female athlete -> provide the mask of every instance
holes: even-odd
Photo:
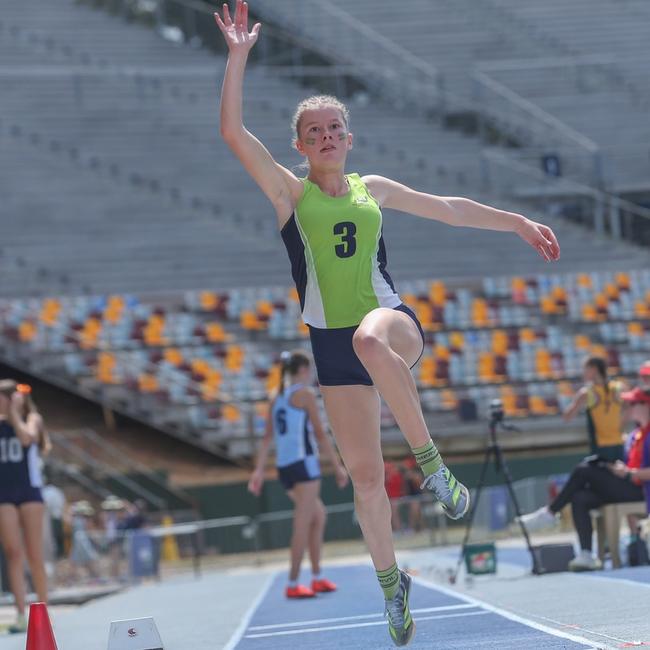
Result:
[[[546,260],[559,259],[559,246],[552,230],[521,215],[495,209],[464,198],[442,197],[420,192],[385,177],[344,173],[346,157],[353,144],[347,108],[333,96],[310,97],[299,104],[293,120],[295,149],[309,162],[308,177],[300,178],[276,162],[261,142],[244,127],[242,116],[243,82],[248,53],[259,38],[259,22],[248,32],[248,4],[238,0],[233,18],[224,4],[222,16],[214,14],[229,50],[221,97],[221,136],[274,206],[281,235],[288,252],[305,322],[309,327],[316,368],[327,413],[340,453],[353,483],[357,515],[384,594],[390,635],[395,645],[407,645],[415,630],[408,604],[411,578],[397,567],[391,528],[391,509],[384,486],[384,471],[380,436],[380,396],[387,402],[424,475],[423,486],[432,490],[452,519],[462,517],[469,508],[469,491],[447,470],[428,432],[410,368],[419,360],[424,348],[423,332],[413,312],[403,305],[386,270],[386,254],[382,234],[382,207],[390,208],[453,225],[516,233]]]
[[[348,477],[320,421],[315,394],[309,386],[313,382],[310,361],[306,353],[300,350],[283,353],[279,392],[270,405],[266,430],[259,452],[255,470],[249,480],[249,490],[258,497],[264,481],[264,470],[271,443],[274,438],[276,447],[276,463],[280,481],[295,505],[291,546],[291,564],[286,594],[287,598],[312,598],[318,593],[336,591],[336,585],[321,575],[320,561],[326,518],[326,513],[320,497],[320,468],[318,448],[322,448],[331,461],[334,468],[337,485],[342,488],[348,484]],[[306,548],[308,548],[312,567],[312,579],[310,588],[298,583],[301,562]],[[288,375],[288,387],[284,382]]]

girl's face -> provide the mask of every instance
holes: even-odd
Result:
[[[597,381],[599,377],[599,373],[595,367],[588,365],[583,366],[583,377],[585,382],[590,383]]]
[[[300,130],[296,144],[297,151],[308,158],[310,167],[320,169],[324,171],[333,171],[344,167],[347,153],[352,147],[352,134],[348,132],[346,124],[339,109],[330,106],[302,111],[300,122]]]

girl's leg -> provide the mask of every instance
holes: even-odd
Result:
[[[327,416],[344,463],[349,473],[354,489],[354,497],[358,519],[375,568],[382,572],[395,564],[391,524],[391,510],[384,482],[384,467],[380,439],[380,397],[375,387],[356,385],[346,386],[321,386]]]
[[[410,368],[418,359],[422,351],[422,337],[414,321],[405,313],[395,309],[378,308],[366,315],[355,332],[353,339],[353,347],[381,395],[388,405],[425,476],[424,486],[433,491],[450,518],[458,519],[468,511],[470,501],[468,489],[459,482],[444,465],[441,456],[433,443],[425,422],[416,386]]]
[[[353,343],[354,350],[368,372],[379,392],[386,402],[411,448],[421,447],[429,443],[431,438],[424,419],[415,383],[410,368],[418,359],[422,351],[422,338],[413,320],[403,312],[385,308],[378,308],[366,315],[354,334]]]
[[[320,573],[320,563],[324,532],[326,521],[326,512],[324,506],[319,496],[316,501],[313,515],[309,532],[309,553],[313,576],[318,576]]]
[[[24,532],[26,553],[35,590],[39,602],[47,602],[47,577],[44,560],[43,549],[44,504],[39,502],[30,502],[20,505],[19,510],[20,519]]]
[[[295,504],[291,545],[291,564],[289,577],[290,581],[296,581],[299,575],[302,559],[309,540],[310,529],[320,489],[320,480],[314,480],[295,484],[292,490],[293,499]]]
[[[15,603],[19,615],[24,615],[25,605],[25,581],[24,577],[22,543],[20,520],[18,510],[13,504],[1,504],[0,509],[0,540],[6,561],[10,586],[15,599]]]

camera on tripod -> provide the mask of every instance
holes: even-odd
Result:
[[[492,423],[498,423],[503,422],[504,418],[504,413],[503,404],[500,399],[494,399],[490,401],[489,407],[489,411],[490,419]]]

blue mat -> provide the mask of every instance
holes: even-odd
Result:
[[[382,615],[383,602],[373,570],[365,565],[327,569],[327,576],[338,584],[339,590],[335,593],[320,595],[315,599],[292,601],[284,597],[286,574],[279,575],[254,613],[236,649],[241,650],[303,650],[307,648],[316,650],[373,649],[394,647],[388,634],[387,624]],[[412,613],[417,625],[415,640],[407,647],[415,649],[494,650],[520,650],[525,647],[540,650],[570,650],[592,646],[554,635],[508,618],[474,603],[418,583],[413,583],[410,600]]]

